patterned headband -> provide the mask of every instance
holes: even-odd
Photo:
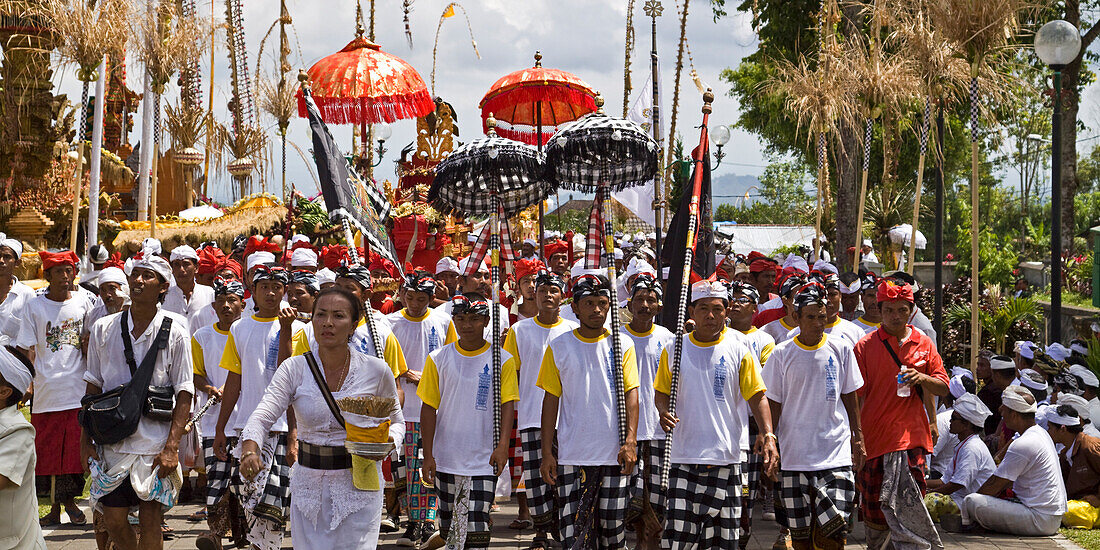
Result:
[[[243,284],[235,279],[219,277],[215,277],[213,284],[214,294],[215,296],[222,295],[235,294],[243,299],[245,292]]]
[[[311,294],[316,295],[320,290],[320,285],[315,273],[305,270],[296,270],[291,273],[290,282],[302,284],[309,290]]]
[[[344,260],[336,271],[337,277],[349,278],[362,286],[366,289],[372,288],[372,281],[369,269],[365,266],[361,264],[356,264],[350,265]]]
[[[591,296],[601,296],[610,298],[610,285],[606,280],[592,274],[586,274],[577,278],[573,284],[572,288],[573,298],[574,302],[578,302],[584,298]]]
[[[556,287],[562,290],[565,290],[565,281],[558,275],[545,269],[542,269],[537,273],[535,281],[536,288],[547,285]]]
[[[281,266],[266,264],[262,264],[254,268],[252,279],[253,286],[264,280],[272,280],[287,285],[290,281],[290,274],[287,269]]]
[[[457,295],[452,298],[452,315],[465,314],[473,314],[487,317],[491,314],[489,304],[485,299],[471,300],[463,295]]]
[[[410,273],[405,275],[402,288],[407,291],[427,293],[429,297],[434,296],[436,285],[434,278],[429,275],[419,275],[415,273]]]
[[[632,285],[629,293],[632,299],[638,290],[648,290],[654,292],[660,301],[663,297],[663,288],[660,282],[654,277],[647,273],[642,273],[637,276]]]
[[[755,303],[759,301],[759,291],[752,285],[739,281],[734,281],[729,284],[729,291],[730,301],[732,301],[735,294],[741,294],[751,299]]]
[[[810,305],[825,305],[825,290],[824,286],[816,282],[811,282],[799,288],[793,302],[798,310]]]

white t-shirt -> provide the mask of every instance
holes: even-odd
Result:
[[[1061,473],[1059,461],[1053,442],[1045,430],[1036,425],[1029,428],[1010,443],[1002,461],[993,474],[1000,478],[1012,481],[1013,492],[1023,505],[1041,514],[1060,516],[1066,512],[1067,495]]]
[[[518,429],[523,430],[541,427],[542,404],[545,392],[537,387],[538,374],[547,345],[551,339],[576,329],[576,324],[559,318],[554,325],[543,325],[536,317],[519,321],[510,328],[505,340],[504,349],[513,357],[518,374],[519,388],[519,401],[517,405],[518,419]]]
[[[1100,397],[1095,397],[1088,401],[1088,411],[1090,424],[1095,425],[1100,423]]]
[[[405,362],[408,368],[417,371],[423,371],[429,354],[456,340],[449,315],[438,309],[430,309],[421,317],[412,317],[406,309],[389,314],[386,319],[404,354]],[[402,377],[399,381],[404,392],[404,400],[403,412],[406,422],[419,422],[422,402],[417,393],[417,385]]]
[[[819,471],[852,465],[850,421],[841,397],[862,388],[864,382],[851,346],[844,341],[824,334],[816,346],[806,346],[796,338],[780,343],[769,357],[764,377],[769,399],[782,404],[782,413],[776,431],[783,454],[781,468],[786,471]]]
[[[67,301],[56,302],[43,295],[31,297],[26,303],[22,312],[19,335],[16,341],[17,347],[35,350],[35,362],[34,393],[32,401],[32,413],[41,413],[67,410],[80,408],[80,400],[84,396],[86,387],[83,381],[86,365],[81,349],[81,337],[85,317],[92,308],[92,303],[84,295],[73,292]]]
[[[0,548],[20,550],[45,549],[46,545],[38,521],[35,477],[36,455],[34,443],[35,430],[15,405],[0,409],[0,473],[14,484],[0,493],[0,516],[3,520],[0,524]]]
[[[672,464],[727,465],[740,463],[742,434],[748,430],[747,422],[742,418],[741,411],[746,401],[758,393],[765,391],[765,384],[761,377],[759,364],[736,330],[725,328],[716,341],[703,343],[696,340],[694,333],[683,336],[676,414],[680,421],[673,433],[672,448]],[[671,390],[671,366],[675,344],[669,344],[661,355],[655,390],[668,395]]]
[[[557,422],[558,462],[563,465],[582,466],[616,465],[619,448],[618,413],[613,383],[612,350],[612,338],[607,331],[597,338],[587,338],[580,335],[578,329],[553,338],[549,343],[540,368],[537,385],[548,393],[560,397]],[[628,336],[620,334],[624,394],[639,387],[637,365],[632,341]]]
[[[181,289],[174,285],[170,287],[162,304],[162,308],[181,315],[188,319],[189,329],[192,334],[199,329],[217,321],[217,315],[213,308],[214,294],[214,288],[196,283],[192,291],[190,300],[186,299]]]
[[[507,308],[501,304],[498,305],[500,329],[502,333],[510,327],[510,316]],[[433,309],[433,311],[439,311],[446,314],[449,320],[452,315],[453,303],[450,301],[449,301]],[[491,319],[484,330],[484,338],[491,343],[492,329],[492,323]]]
[[[838,339],[842,339],[847,342],[849,346],[853,348],[866,334],[864,330],[850,321],[845,320],[839,317],[833,322],[826,325],[825,334],[832,336],[834,340]],[[791,339],[800,334],[800,328],[796,327],[789,332],[787,339]]]
[[[229,372],[221,367],[219,363],[228,339],[229,331],[221,331],[214,323],[200,328],[195,332],[192,338],[193,369],[195,374],[204,376],[210,385],[223,390]],[[219,402],[211,407],[200,420],[200,432],[204,438],[211,438],[215,437],[217,421],[220,413],[221,403]],[[236,408],[231,415],[226,425],[225,433],[227,437],[231,435],[230,431],[236,422]],[[198,392],[196,407],[201,408],[209,398],[204,392]]]
[[[27,301],[35,296],[35,291],[14,277],[11,287],[0,306],[0,344],[6,344],[17,341],[20,330],[22,317],[22,311]]]
[[[165,317],[170,317],[172,321],[167,344],[158,354],[150,384],[156,386],[172,386],[178,400],[182,391],[194,396],[193,367],[190,340],[185,318],[160,309],[142,333],[131,338],[135,363],[140,365],[147,351],[153,346]],[[128,311],[113,314],[104,318],[93,327],[90,337],[87,371],[84,375],[84,381],[92,383],[106,391],[131,381],[132,377],[125,358],[121,324],[123,316],[127,316],[128,325],[132,331],[134,327],[132,315]],[[112,452],[144,455],[155,455],[161,452],[168,437],[171,423],[158,421],[142,417],[135,433],[117,444],[103,446]]]
[[[988,448],[978,435],[973,435],[958,443],[951,454],[942,473],[942,482],[947,483],[954,483],[963,486],[951,495],[952,499],[961,507],[962,501],[967,495],[977,492],[993,473],[996,467]]]
[[[943,474],[949,463],[953,458],[955,448],[959,442],[958,437],[949,431],[951,417],[953,412],[950,408],[937,414],[936,420],[939,437],[934,446],[931,455],[930,468]]]
[[[864,331],[864,334],[869,334],[874,331],[878,329],[882,322],[873,322],[866,319],[862,316],[861,316],[851,321],[851,322]]]
[[[467,351],[460,348],[457,343],[449,344],[429,354],[417,392],[423,403],[437,410],[435,432],[433,442],[433,453],[438,471],[456,475],[477,476],[494,475],[489,459],[493,449],[493,426],[492,353],[491,346],[487,341],[478,351]],[[511,354],[501,350],[501,404],[518,400],[517,376]]]
[[[665,348],[674,341],[675,335],[665,327],[655,323],[647,333],[635,333],[628,323],[624,326],[626,333],[633,342],[639,375],[639,414],[637,430],[637,441],[663,440],[665,433],[660,425],[659,413],[654,402],[654,386],[661,355]]]
[[[231,326],[223,354],[219,362],[221,368],[241,375],[240,392],[235,411],[236,418],[232,425],[233,430],[241,430],[260,401],[274,373],[278,367],[278,355],[280,324],[277,317],[265,318],[252,315],[240,319]],[[273,432],[284,432],[288,430],[285,414],[272,427]],[[294,321],[291,330],[294,334],[303,327],[303,323]]]
[[[788,325],[785,320],[785,318],[781,318],[766,324],[761,328],[765,333],[772,337],[775,343],[777,344],[789,339],[789,335],[792,330],[798,328],[796,325]]]
[[[762,370],[766,368],[766,362],[775,347],[775,343],[772,337],[758,327],[750,327],[747,332],[732,330],[733,335],[741,338],[761,366]],[[742,434],[740,446],[742,451],[747,453],[753,445],[749,440],[749,433],[746,429]],[[752,413],[746,400],[741,409],[741,416],[747,426]]]

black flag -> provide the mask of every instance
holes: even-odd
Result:
[[[322,119],[318,108],[308,88],[302,88],[313,138],[314,156],[321,188],[330,219],[337,223],[346,220],[357,228],[367,239],[371,250],[399,266],[404,264],[397,260],[397,254],[392,242],[387,235],[386,222],[390,214],[390,204],[383,194],[372,184],[361,178],[343,155]],[[369,258],[362,258],[363,263],[369,262]]]
[[[707,144],[702,152],[702,163],[693,163],[695,168],[682,193],[663,245],[662,254],[662,261],[670,266],[661,318],[661,324],[675,333],[678,316],[677,308],[679,305],[681,292],[690,292],[690,287],[683,287],[682,282],[685,257],[688,247],[694,247],[694,253],[690,280],[695,281],[708,278],[715,272],[716,263],[713,227],[709,141],[704,138],[703,143]],[[702,169],[699,197],[699,217],[696,231],[690,244],[688,234],[696,171]],[[693,154],[693,159],[698,151],[697,147]]]

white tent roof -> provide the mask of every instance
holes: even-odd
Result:
[[[732,224],[728,224],[719,228],[717,232],[720,236],[729,238],[733,252],[741,254],[747,254],[754,250],[770,256],[777,248],[796,244],[812,247],[815,231],[813,226]]]

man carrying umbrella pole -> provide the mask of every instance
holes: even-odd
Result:
[[[638,374],[633,345],[623,337],[622,380],[612,380],[614,356],[610,334],[604,325],[611,306],[611,283],[602,275],[585,274],[573,283],[573,308],[580,325],[578,329],[551,339],[542,361],[537,384],[544,392],[541,427],[542,453],[541,476],[550,485],[556,487],[561,506],[559,513],[563,548],[585,548],[624,549],[626,540],[624,520],[629,501],[628,481],[636,463],[636,432],[638,417]],[[626,407],[626,439],[621,445],[615,391],[617,384],[622,384]],[[552,444],[559,435],[556,453]]]

